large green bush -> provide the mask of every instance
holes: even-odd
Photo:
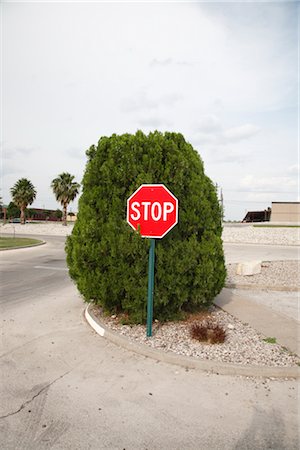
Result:
[[[162,240],[157,240],[155,268],[154,317],[163,320],[179,317],[184,311],[195,311],[208,307],[224,285],[225,271],[221,234],[222,230],[221,212],[214,185],[204,172],[202,160],[199,155],[181,134],[153,132],[147,136],[139,131],[134,135],[127,134],[101,138],[96,146],[91,146],[87,152],[88,160],[83,180],[83,189],[79,204],[78,217],[72,233],[66,243],[67,258],[70,274],[86,301],[101,305],[106,312],[113,313],[126,312],[132,322],[143,322],[146,318],[147,276],[149,240],[141,237],[126,223],[126,200],[142,184],[162,183],[179,199],[179,222]]]

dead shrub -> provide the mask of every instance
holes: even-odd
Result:
[[[192,324],[190,328],[191,337],[201,342],[206,342],[212,344],[223,343],[226,338],[226,331],[219,325],[211,320],[207,320],[209,321],[197,322]]]

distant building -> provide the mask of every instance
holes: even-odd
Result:
[[[67,216],[67,221],[74,222],[77,220],[77,214],[70,212]]]
[[[272,202],[272,210],[270,222],[274,222],[291,223],[300,224],[300,202]]]
[[[270,221],[271,212],[271,208],[268,208],[268,209],[261,211],[248,211],[242,222],[247,222],[245,223],[252,222],[261,222]]]
[[[58,210],[53,210],[37,208],[29,208],[28,210],[28,214],[27,214],[29,219],[35,221],[61,221],[61,219],[62,213]]]

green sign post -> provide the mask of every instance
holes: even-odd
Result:
[[[147,314],[147,337],[152,337],[153,308],[154,284],[155,248],[155,239],[164,237],[178,222],[178,199],[162,184],[153,184],[149,185],[143,184],[127,199],[127,221],[134,230],[139,230],[142,237],[150,238],[148,277]]]
[[[152,335],[153,310],[154,283],[154,277],[155,255],[155,239],[151,238],[150,241],[149,257],[148,270],[148,284],[147,307],[147,337],[151,337]]]

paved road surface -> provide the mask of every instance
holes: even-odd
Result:
[[[17,250],[2,251],[0,261],[1,293],[1,303],[17,304],[31,299],[33,295],[37,296],[46,294],[49,292],[58,291],[69,282],[64,249],[65,237],[55,237],[37,236],[36,239],[43,239],[47,240],[47,244],[33,248],[26,248]]]
[[[128,450],[177,449],[237,449],[298,449],[297,384],[292,381],[258,380],[207,374],[154,361],[126,351],[102,339],[89,328],[82,315],[82,301],[64,269],[63,239],[49,237],[49,243],[44,246],[1,253],[1,354],[0,363],[1,385],[0,419],[1,448],[29,450],[58,449],[124,449]]]
[[[248,244],[239,244],[225,243],[224,248],[225,258],[227,263],[233,263],[244,262],[254,260],[268,261],[285,260],[300,260],[300,246],[280,246]]]

